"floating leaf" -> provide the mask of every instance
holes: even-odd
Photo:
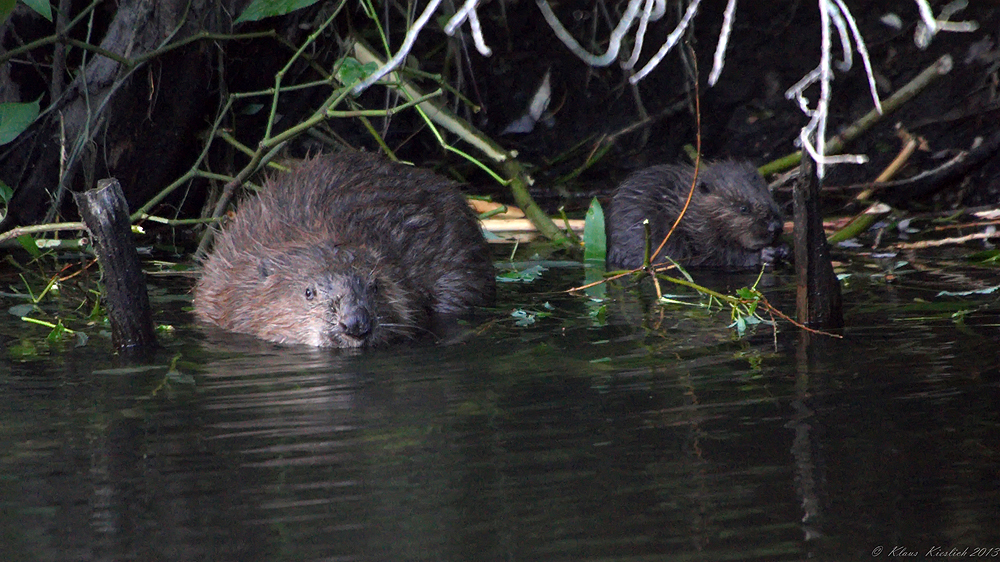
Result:
[[[996,249],[990,249],[976,252],[966,257],[966,259],[973,262],[986,263],[996,263],[1000,262],[1000,250]]]
[[[250,21],[258,21],[270,17],[284,15],[296,10],[310,6],[318,2],[320,0],[253,0],[249,5],[234,23],[240,23]]]
[[[61,341],[67,333],[67,330],[60,319],[48,335],[47,338],[51,343],[55,343]]]
[[[520,271],[511,271],[497,276],[497,282],[532,282],[548,269],[540,265],[536,265]]]
[[[25,304],[15,305],[10,307],[8,310],[11,315],[18,317],[22,317],[26,316],[35,310],[35,305],[31,303],[27,303]]]
[[[535,323],[535,315],[524,310],[518,309],[511,313],[510,315],[516,319],[515,325],[522,327],[530,325]]]

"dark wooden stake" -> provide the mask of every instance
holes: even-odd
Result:
[[[98,181],[98,188],[74,195],[81,217],[91,233],[91,240],[101,268],[104,288],[104,302],[111,326],[113,343],[119,351],[147,351],[156,347],[156,340],[145,280],[132,236],[128,207],[119,182],[113,178]]]
[[[800,177],[794,188],[794,250],[797,281],[797,317],[800,322],[812,327],[829,329],[843,327],[843,319],[840,287],[831,264],[828,246],[823,228],[819,202],[820,184],[815,172],[815,164],[805,151],[802,158]]]

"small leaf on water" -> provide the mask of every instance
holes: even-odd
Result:
[[[966,256],[967,260],[975,262],[988,263],[995,263],[1000,262],[1000,249],[990,249],[977,252],[970,255]]]
[[[510,315],[518,320],[515,323],[516,326],[527,326],[533,324],[535,321],[534,315],[528,312],[521,309],[519,309],[512,312]]]
[[[20,318],[21,317],[27,316],[35,309],[35,305],[30,303],[25,304],[15,305],[9,308],[9,313],[12,315]]]
[[[540,265],[536,265],[520,271],[512,271],[501,274],[497,276],[497,282],[532,282],[548,269]]]
[[[66,329],[60,319],[48,335],[47,338],[49,342],[54,343],[62,340],[66,333]]]

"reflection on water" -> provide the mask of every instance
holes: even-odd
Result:
[[[246,338],[191,328],[180,328],[149,368],[129,370],[109,362],[106,343],[56,349],[28,358],[5,353],[0,364],[0,503],[3,507],[0,558],[9,560],[776,560],[871,558],[876,547],[914,552],[1000,546],[995,514],[1000,511],[996,313],[987,307],[956,324],[950,317],[928,318],[875,307],[853,310],[846,339],[804,338],[789,328],[734,340],[724,318],[692,309],[651,310],[645,295],[610,287],[618,303],[599,314],[583,299],[539,293],[539,286],[503,287],[502,306],[481,327],[453,343],[350,353],[279,347]],[[583,276],[578,268],[546,272],[553,287],[567,287]],[[778,280],[772,279],[773,302],[783,304],[793,296]],[[0,329],[7,347],[21,327],[6,318]],[[515,307],[535,315],[532,324],[507,315]]]

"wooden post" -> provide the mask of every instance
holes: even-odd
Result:
[[[113,178],[98,181],[98,188],[74,195],[81,217],[91,233],[91,241],[100,265],[104,290],[104,303],[111,325],[113,345],[120,351],[147,351],[156,347],[154,327],[144,276],[133,240],[128,208],[119,182]]]
[[[819,202],[820,184],[815,172],[815,164],[809,155],[803,150],[800,176],[794,187],[794,251],[797,282],[797,318],[801,323],[818,328],[839,328],[843,326],[843,319],[840,286],[832,268],[827,241],[823,228]]]

